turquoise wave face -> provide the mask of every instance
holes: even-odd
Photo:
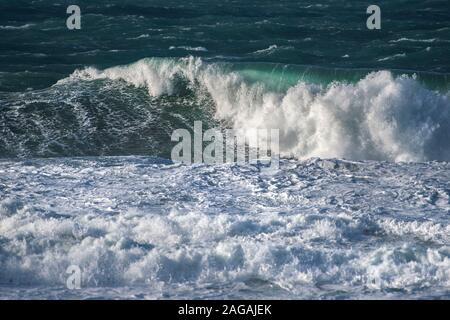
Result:
[[[417,1],[377,1],[382,10],[382,30],[371,31],[366,28],[367,1],[348,1],[344,3],[329,0],[315,1],[286,0],[282,1],[255,0],[227,2],[220,0],[181,1],[177,0],[131,1],[115,0],[101,1],[81,0],[76,2],[81,7],[82,19],[82,30],[68,31],[65,23],[67,6],[73,2],[63,1],[38,0],[34,1],[3,1],[0,5],[0,91],[21,91],[31,88],[45,88],[72,73],[75,69],[90,65],[103,68],[130,63],[146,57],[183,57],[190,54],[214,61],[264,62],[350,69],[395,69],[449,74],[450,70],[450,29],[448,25],[450,13],[447,0],[439,0],[431,2]]]
[[[299,82],[304,82],[324,85],[328,85],[334,82],[339,82],[356,83],[362,79],[374,70],[367,68],[329,68],[325,67],[275,63],[254,62],[226,63],[219,64],[226,70],[238,72],[245,80],[251,83],[263,83],[269,88],[276,91],[285,90]],[[394,76],[407,75],[413,77],[422,84],[427,87],[445,93],[450,90],[450,74],[445,74],[422,71],[417,71],[394,69],[390,70]]]

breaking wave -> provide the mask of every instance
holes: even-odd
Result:
[[[417,162],[434,160],[445,161],[450,160],[450,102],[447,76],[405,74],[388,71],[369,72],[365,70],[330,70],[306,67],[258,63],[209,63],[193,57],[179,59],[165,58],[147,58],[128,65],[117,66],[102,70],[90,67],[76,71],[47,90],[17,94],[13,93],[4,95],[3,130],[0,152],[8,156],[29,156],[126,155],[133,154],[168,155],[167,149],[161,153],[161,148],[170,144],[170,133],[176,128],[190,128],[195,120],[206,120],[210,126],[220,124],[226,127],[280,129],[280,150],[283,156],[303,159],[314,157],[362,160],[410,161]],[[13,126],[21,121],[20,130]]]
[[[191,166],[176,165],[149,157],[99,157],[86,159],[63,158],[0,162],[0,191],[5,193],[0,199],[0,292],[2,297],[23,299],[28,297],[91,298],[213,298],[322,298],[333,299],[369,297],[414,298],[448,297],[450,284],[449,163],[410,164],[311,159],[304,161],[281,159],[280,169],[274,176],[261,173],[258,167],[229,164],[214,166],[201,165]],[[82,269],[82,290],[66,290],[67,269],[72,264]]]

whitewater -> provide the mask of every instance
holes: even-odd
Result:
[[[304,299],[431,298],[449,298],[450,276],[450,218],[449,115],[450,99],[445,90],[431,89],[419,75],[397,75],[390,71],[371,72],[348,80],[314,81],[315,71],[309,69],[301,73],[276,66],[207,63],[198,58],[188,57],[179,59],[151,58],[102,70],[90,67],[77,70],[48,89],[21,94],[20,105],[16,93],[9,93],[5,101],[10,110],[3,112],[3,129],[11,132],[1,137],[22,152],[0,162],[0,297],[5,298],[63,298],[90,299],[103,298],[173,299],[300,298]],[[179,126],[190,129],[199,114],[207,124],[227,127],[280,128],[280,170],[263,171],[260,164],[186,165],[171,162],[160,147],[168,143],[171,131]],[[8,121],[28,112],[45,121],[22,126],[27,139],[34,138],[32,145],[8,125]],[[82,269],[82,290],[68,290],[66,269],[73,264]],[[127,156],[131,139],[145,133],[148,154]],[[145,126],[166,121],[165,133],[143,131]],[[47,103],[54,117],[45,119],[33,105]],[[87,95],[95,103],[87,108],[81,102]],[[133,123],[146,118],[137,135]],[[116,136],[124,140],[113,146],[109,140]],[[98,121],[105,121],[104,131],[99,133]],[[89,154],[106,149],[106,154]],[[119,99],[117,106],[106,104]]]
[[[340,299],[357,298],[448,298],[450,282],[449,214],[450,210],[450,165],[438,162],[402,164],[383,162],[310,159],[305,161],[282,160],[279,171],[271,175],[263,174],[258,166],[229,164],[217,166],[173,164],[164,159],[144,157],[107,157],[99,158],[5,161],[0,163],[0,223],[1,245],[0,293],[2,298],[95,298],[184,299],[313,298]],[[65,287],[68,265],[79,265],[82,271],[82,290],[70,290]]]

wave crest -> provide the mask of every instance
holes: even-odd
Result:
[[[303,158],[313,157],[405,161],[450,160],[450,154],[450,124],[449,119],[450,101],[448,95],[427,89],[413,76],[395,76],[389,71],[373,72],[353,83],[335,81],[327,85],[310,83],[303,80],[285,90],[277,90],[267,85],[276,75],[265,72],[257,73],[257,81],[248,81],[249,70],[231,70],[224,65],[204,63],[201,59],[192,57],[181,59],[144,59],[130,65],[110,68],[102,71],[93,68],[77,71],[69,78],[87,80],[100,79],[123,80],[137,87],[145,87],[151,96],[179,94],[180,78],[183,86],[187,85],[199,95],[207,95],[213,104],[216,119],[230,124],[235,128],[280,128],[280,149],[282,155]],[[278,81],[282,82],[284,78],[280,77]]]

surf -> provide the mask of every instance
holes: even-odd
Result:
[[[191,129],[194,121],[203,121],[206,131],[210,128],[235,129],[247,128],[280,130],[280,156],[302,159],[317,157],[356,160],[378,160],[396,162],[448,161],[450,157],[449,82],[446,75],[401,72],[393,70],[374,71],[359,69],[328,69],[319,67],[262,63],[231,63],[210,61],[190,56],[185,58],[146,58],[130,64],[101,69],[90,67],[75,70],[70,76],[60,80],[50,88],[23,93],[6,93],[2,95],[4,110],[1,116],[5,135],[1,137],[0,152],[8,157],[29,157],[107,155],[148,155],[170,157],[172,132],[178,129]],[[16,129],[17,123],[21,123],[20,130]]]
[[[137,88],[145,88],[151,97],[178,96],[187,88],[205,101],[216,120],[235,128],[248,127],[270,129],[280,129],[280,152],[285,156],[303,159],[314,157],[333,157],[360,160],[414,161],[446,160],[450,158],[448,137],[450,133],[449,115],[450,103],[448,94],[427,88],[415,75],[397,75],[390,71],[378,71],[365,74],[358,72],[352,74],[349,70],[335,73],[335,77],[342,80],[333,80],[312,69],[300,73],[293,67],[262,65],[206,63],[199,58],[190,57],[181,59],[144,59],[129,65],[100,70],[89,68],[79,70],[62,82],[104,80],[122,81]]]

